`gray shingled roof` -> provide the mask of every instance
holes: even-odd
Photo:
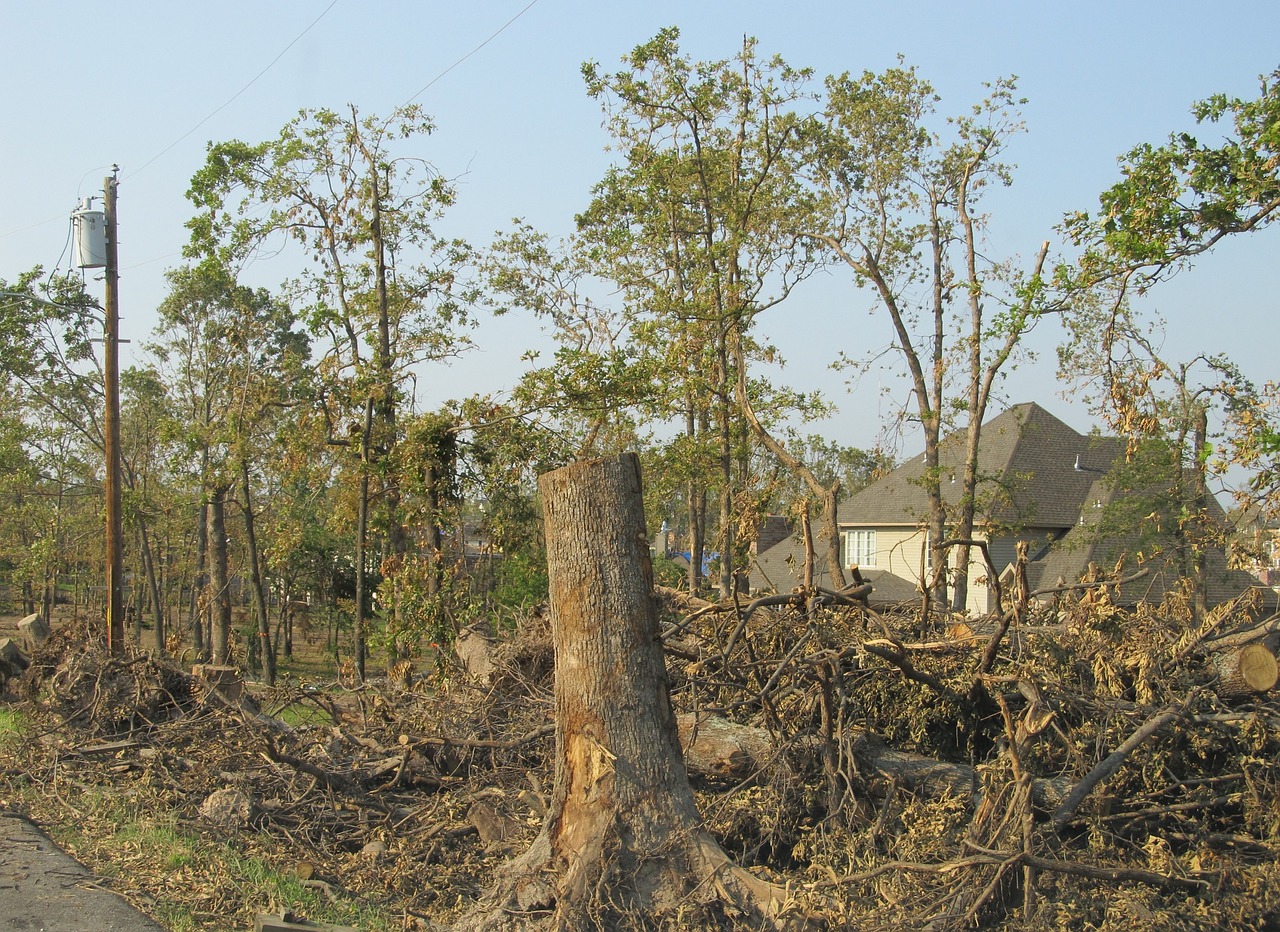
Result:
[[[984,424],[979,446],[979,507],[977,517],[1000,525],[1068,528],[1077,522],[1083,502],[1096,478],[1107,470],[1123,447],[1118,439],[1082,435],[1035,403],[1024,403],[1013,407]],[[926,463],[922,453],[845,501],[839,511],[841,526],[918,525],[928,513],[928,499],[922,483]],[[938,459],[944,471],[942,493],[948,504],[957,502],[961,492],[960,472],[965,454],[966,436],[958,431],[943,439]],[[955,482],[951,481],[947,470],[954,470]]]
[[[1117,539],[1099,541],[1091,534],[1095,509],[1090,504],[1106,505],[1117,492],[1105,476],[1124,451],[1123,440],[1079,433],[1035,403],[1015,405],[984,425],[979,450],[979,507],[976,519],[1007,528],[1034,528],[1061,538],[1027,568],[1032,589],[1079,581],[1092,561],[1108,572],[1114,567],[1117,553],[1134,551],[1136,542]],[[928,500],[920,480],[924,474],[924,458],[921,454],[843,502],[838,512],[841,527],[918,526],[928,513]],[[794,536],[758,555],[751,571],[751,586],[786,591],[799,584],[803,572],[803,548]],[[1167,558],[1150,560],[1150,574],[1119,593],[1123,604],[1145,599],[1158,600],[1168,588],[1179,584],[1180,572]],[[1221,552],[1208,558],[1208,599],[1211,605],[1239,594],[1253,582],[1247,573],[1228,570]],[[943,481],[943,498],[954,505],[960,495],[959,470],[964,458],[965,436],[961,431],[942,440],[939,464],[956,469],[957,482]],[[877,587],[872,599],[880,604],[907,601],[915,597],[913,584],[883,572],[863,570],[865,577]],[[830,586],[821,557],[815,571],[815,583]],[[1210,507],[1220,515],[1222,509],[1211,499]]]
[[[1112,573],[1122,557],[1121,575],[1128,576],[1140,569],[1146,569],[1146,575],[1119,588],[1115,596],[1118,604],[1127,605],[1142,601],[1159,602],[1169,590],[1182,586],[1183,568],[1178,564],[1173,535],[1162,535],[1143,544],[1136,535],[1099,538],[1093,533],[1096,512],[1087,505],[1091,500],[1106,505],[1118,494],[1105,479],[1100,478],[1087,498],[1082,517],[1044,556],[1028,565],[1028,583],[1032,591],[1079,581],[1093,562],[1105,573]],[[1216,549],[1205,554],[1205,597],[1210,606],[1226,601],[1251,588],[1258,588],[1256,579],[1245,571],[1228,568],[1225,553]],[[1225,522],[1225,514],[1216,499],[1209,497],[1207,505],[1211,520]],[[1276,597],[1267,589],[1262,593],[1264,604],[1273,605]]]

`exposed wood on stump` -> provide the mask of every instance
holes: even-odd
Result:
[[[0,638],[0,691],[3,691],[5,685],[9,679],[19,676],[29,665],[29,659],[12,639],[7,638]]]
[[[701,825],[685,769],[669,694],[653,592],[652,572],[644,523],[638,457],[629,454],[565,467],[539,477],[546,529],[553,643],[555,649],[556,779],[543,828],[527,852],[503,868],[485,903],[459,921],[457,929],[619,928],[701,908],[703,926],[727,925],[729,915],[753,928],[774,924],[783,904],[779,890],[735,866]]]
[[[47,640],[51,633],[49,626],[42,616],[37,613],[26,616],[19,621],[17,627],[21,641],[28,652],[34,651]]]
[[[1210,658],[1210,665],[1217,678],[1213,688],[1218,695],[1225,698],[1245,698],[1269,691],[1276,686],[1278,675],[1277,658],[1261,641],[1213,653]]]

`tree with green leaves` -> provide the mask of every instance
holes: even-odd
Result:
[[[83,280],[73,275],[46,276],[38,266],[11,283],[0,280],[0,363],[9,386],[11,440],[17,447],[14,453],[27,468],[25,482],[12,475],[15,506],[23,512],[17,532],[26,555],[18,561],[26,607],[49,609],[55,596],[59,565],[72,559],[63,546],[72,540],[72,519],[101,522],[101,508],[96,505],[101,488],[103,381],[92,345],[103,331],[101,309],[85,290]],[[101,533],[90,538],[96,544],[82,556],[93,565],[101,565],[104,555]]]
[[[826,412],[816,401],[776,392],[750,373],[751,363],[777,358],[774,350],[757,342],[754,326],[762,314],[782,303],[819,265],[811,241],[796,233],[816,200],[799,173],[817,123],[805,112],[811,103],[810,72],[793,69],[778,57],[764,58],[749,38],[734,59],[696,63],[679,51],[679,30],[669,27],[625,57],[623,69],[610,74],[592,62],[583,66],[589,94],[601,102],[614,147],[624,156],[595,187],[591,204],[578,219],[579,236],[599,275],[620,286],[636,345],[651,357],[666,394],[661,403],[682,422],[685,446],[697,462],[714,450],[721,594],[728,595],[737,585],[739,533],[748,445],[760,444],[802,478],[822,500],[827,518],[828,561],[833,578],[842,580],[835,520],[838,487],[825,486],[780,440],[775,423],[785,409],[805,415]],[[690,527],[701,525],[704,491],[691,469],[687,495]]]
[[[43,495],[47,484],[42,481],[34,434],[35,426],[24,417],[21,389],[6,373],[0,377],[0,578],[5,592],[25,615],[36,611],[38,604],[47,619],[52,595],[51,590],[57,583],[58,538],[61,522],[61,494],[50,515],[49,503]],[[32,531],[54,524],[50,533],[35,536]]]
[[[393,579],[407,547],[394,449],[402,436],[398,422],[412,368],[426,361],[446,358],[463,348],[469,296],[459,284],[469,253],[464,243],[443,241],[431,225],[454,200],[454,190],[424,159],[396,152],[428,136],[434,127],[417,106],[398,108],[387,118],[360,117],[354,105],[345,115],[327,109],[303,111],[275,139],[253,146],[236,140],[211,146],[204,167],[194,176],[189,196],[199,211],[190,222],[193,254],[218,255],[231,266],[282,242],[302,247],[302,274],[291,281],[290,298],[309,309],[310,328],[330,342],[320,363],[320,395],[332,428],[330,441],[355,450],[359,492],[356,555],[356,664],[364,675],[370,503],[374,495],[381,504],[381,529],[387,543],[389,577]]]
[[[991,258],[985,244],[990,221],[981,204],[988,190],[1012,183],[1012,170],[1002,157],[1011,140],[1023,131],[1014,79],[1001,79],[989,85],[987,97],[940,129],[936,122],[937,94],[915,69],[899,65],[881,72],[831,77],[826,81],[825,126],[810,163],[810,179],[826,200],[807,232],[874,295],[873,307],[887,313],[894,347],[908,372],[912,402],[901,416],[920,423],[927,466],[924,482],[930,505],[927,519],[937,598],[946,593],[944,540],[948,537],[972,539],[979,481],[977,458],[983,420],[1002,376],[1023,350],[1025,339],[1045,315],[1070,307],[1074,294],[1050,288],[1045,273],[1049,244],[1040,245],[1030,261]],[[966,451],[958,509],[950,514],[941,493],[940,441],[953,428],[966,431]],[[952,562],[951,607],[963,611],[967,601],[969,546],[961,543]],[[846,356],[845,362],[857,366],[862,360]]]
[[[159,309],[161,321],[151,348],[169,384],[171,431],[195,469],[209,564],[209,581],[203,603],[210,608],[211,653],[215,663],[227,662],[231,624],[230,573],[228,565],[226,507],[238,495],[245,523],[249,575],[254,588],[258,625],[255,640],[264,646],[267,679],[274,679],[263,578],[255,532],[252,479],[266,457],[267,442],[280,410],[296,402],[302,366],[309,356],[308,338],[298,330],[291,309],[264,290],[240,286],[228,270],[213,259],[169,272],[170,292]]]
[[[1151,332],[1155,324],[1135,313],[1131,300],[1191,266],[1201,256],[1234,236],[1263,230],[1280,217],[1280,70],[1261,78],[1259,96],[1247,100],[1218,93],[1193,105],[1190,111],[1212,141],[1202,141],[1200,133],[1177,132],[1161,144],[1140,143],[1120,158],[1121,179],[1101,194],[1097,213],[1082,211],[1067,216],[1063,227],[1082,252],[1078,264],[1059,273],[1077,285],[1096,289],[1097,295],[1088,312],[1072,316],[1070,335],[1060,354],[1061,372],[1089,388],[1093,399],[1112,427],[1137,441],[1164,434],[1169,413],[1187,409],[1186,399],[1194,398],[1193,409],[1209,405],[1218,428],[1215,454],[1198,449],[1183,455],[1220,473],[1233,465],[1250,470],[1251,478],[1239,494],[1246,503],[1276,514],[1280,506],[1280,382],[1253,383],[1230,361],[1208,354],[1184,363],[1164,359]],[[1188,419],[1176,416],[1172,421],[1185,431]]]
[[[152,647],[158,656],[166,651],[166,599],[162,576],[164,554],[156,547],[156,530],[165,531],[166,517],[173,513],[174,484],[171,470],[175,451],[167,425],[172,422],[166,388],[155,369],[130,367],[121,374],[121,467],[123,474],[124,531],[136,533],[138,564],[134,579],[145,581],[145,594],[139,594],[142,587],[135,585],[137,639],[140,645],[144,602],[149,602],[152,627]]]

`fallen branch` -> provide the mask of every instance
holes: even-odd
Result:
[[[897,871],[932,874],[951,874],[979,866],[998,865],[1005,869],[1021,865],[1025,865],[1041,871],[1060,873],[1113,883],[1136,882],[1162,887],[1176,887],[1200,890],[1210,885],[1207,879],[1171,876],[1141,869],[1104,867],[1044,858],[1019,852],[1004,856],[994,852],[979,854],[937,864],[900,861],[890,861],[865,871],[830,880],[822,886],[844,886],[868,881],[888,873]]]
[[[1073,584],[1067,584],[1039,589],[1029,593],[1028,598],[1036,598],[1040,596],[1067,592],[1102,588],[1113,586],[1121,586],[1138,580],[1149,574],[1149,568],[1144,567],[1125,577],[1117,578],[1106,578],[1092,581]]]
[[[885,660],[896,667],[909,679],[931,688],[941,696],[957,701],[961,698],[952,690],[931,674],[918,670],[911,662],[904,651],[890,641],[865,641],[862,646],[866,652]]]
[[[330,772],[308,761],[293,756],[280,750],[270,735],[265,735],[266,755],[273,763],[282,764],[313,777],[327,789],[348,794],[354,789],[354,784],[349,779]]]
[[[1177,708],[1167,708],[1152,717],[1135,731],[1123,744],[1097,765],[1074,787],[1052,816],[1052,828],[1055,834],[1059,834],[1083,802],[1100,782],[1115,772],[1139,746],[1170,724],[1183,716],[1182,710]]]
[[[1036,870],[1049,871],[1114,883],[1137,882],[1155,886],[1176,887],[1198,890],[1210,886],[1210,882],[1202,878],[1177,877],[1140,869],[1107,867],[1047,859],[1021,853],[1019,860]]]

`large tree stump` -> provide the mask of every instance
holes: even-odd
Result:
[[[638,457],[627,455],[576,464],[543,475],[539,480],[546,530],[552,633],[555,652],[556,777],[543,829],[527,852],[506,866],[483,903],[457,924],[457,929],[556,929],[653,927],[677,915],[701,928],[758,928],[779,923],[784,904],[780,890],[735,865],[701,825],[683,761],[662,651],[643,510]]]
[[[26,651],[33,652],[50,636],[51,632],[48,624],[40,614],[36,613],[25,617],[18,622],[17,629]]]

